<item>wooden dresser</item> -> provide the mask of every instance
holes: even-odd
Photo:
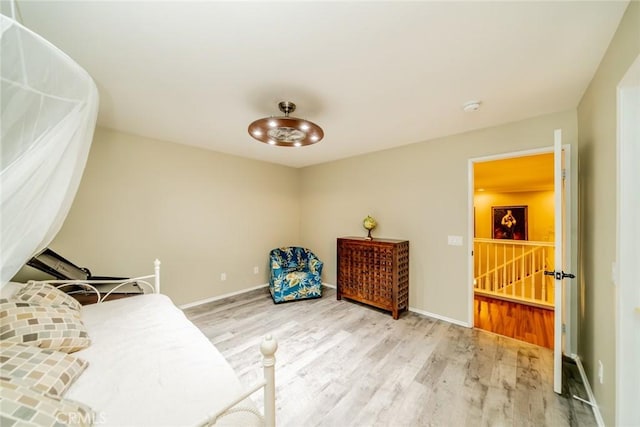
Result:
[[[398,319],[400,311],[408,309],[409,277],[409,241],[404,240],[378,239],[368,240],[358,237],[337,238],[337,299],[346,298],[390,311],[394,319]]]

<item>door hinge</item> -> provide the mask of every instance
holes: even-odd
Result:
[[[561,326],[561,329],[562,333],[566,333],[566,324],[563,323]]]
[[[566,170],[567,169],[563,168],[561,174],[563,180],[567,179],[566,178]]]

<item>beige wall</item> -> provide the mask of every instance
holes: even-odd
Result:
[[[481,238],[492,238],[492,207],[497,206],[527,206],[528,241],[554,241],[554,191],[531,191],[529,192],[513,192],[505,193],[483,192],[476,192],[474,196],[475,218],[475,225],[476,237]]]
[[[528,149],[553,146],[553,130],[562,127],[564,142],[574,144],[577,140],[577,118],[574,110],[539,117],[508,124],[305,168],[301,172],[301,240],[325,261],[324,280],[334,285],[336,281],[336,237],[351,235],[365,235],[361,220],[369,213],[378,220],[378,228],[372,232],[374,236],[410,240],[410,303],[411,307],[465,323],[468,319],[469,284],[468,275],[468,160],[473,158]],[[464,236],[464,247],[447,246],[447,234]]]
[[[605,422],[612,426],[615,420],[615,291],[611,279],[611,268],[616,250],[616,87],[631,64],[640,53],[640,2],[631,2],[611,43],[595,75],[578,107],[579,157],[581,176],[580,190],[581,246],[579,285],[584,301],[580,313],[581,327],[579,345],[579,351],[584,360],[584,365]],[[604,364],[604,383],[600,384],[597,379],[598,359]]]
[[[266,282],[267,253],[272,247],[301,243],[313,249],[326,263],[324,281],[335,285],[335,238],[344,235],[365,235],[360,222],[369,213],[380,221],[373,236],[410,239],[411,243],[411,284],[410,303],[412,307],[462,322],[467,322],[467,246],[455,247],[446,245],[447,233],[467,237],[468,160],[472,158],[551,145],[554,128],[563,128],[565,142],[576,142],[576,120],[575,111],[568,111],[302,169],[294,169],[98,128],[79,192],[62,229],[50,247],[82,266],[89,266],[94,274],[130,276],[148,274],[156,257],[163,261],[163,289],[178,305],[241,290]],[[17,278],[24,280],[34,273],[27,268]],[[253,275],[253,266],[259,266],[261,274]],[[227,281],[220,281],[221,272],[227,273]]]
[[[162,290],[180,304],[236,291],[267,282],[267,254],[272,247],[299,242],[298,170],[195,148],[138,137],[98,128],[79,191],[62,229],[50,247],[79,265],[90,267],[95,275],[141,275],[153,273],[153,259],[158,258],[162,261]],[[222,272],[228,274],[225,282],[219,279]],[[254,275],[253,266],[259,266],[260,274]]]

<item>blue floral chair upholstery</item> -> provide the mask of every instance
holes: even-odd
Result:
[[[321,275],[323,264],[310,250],[302,247],[284,247],[273,249],[270,253],[270,267],[271,273],[269,287],[272,297],[275,303],[312,298],[318,298],[322,296],[322,288]]]

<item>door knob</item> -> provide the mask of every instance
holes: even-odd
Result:
[[[575,278],[575,275],[571,273],[566,273],[563,271],[544,271],[544,275],[549,276],[554,276],[556,280],[561,280],[565,278],[569,278],[571,279]]]

